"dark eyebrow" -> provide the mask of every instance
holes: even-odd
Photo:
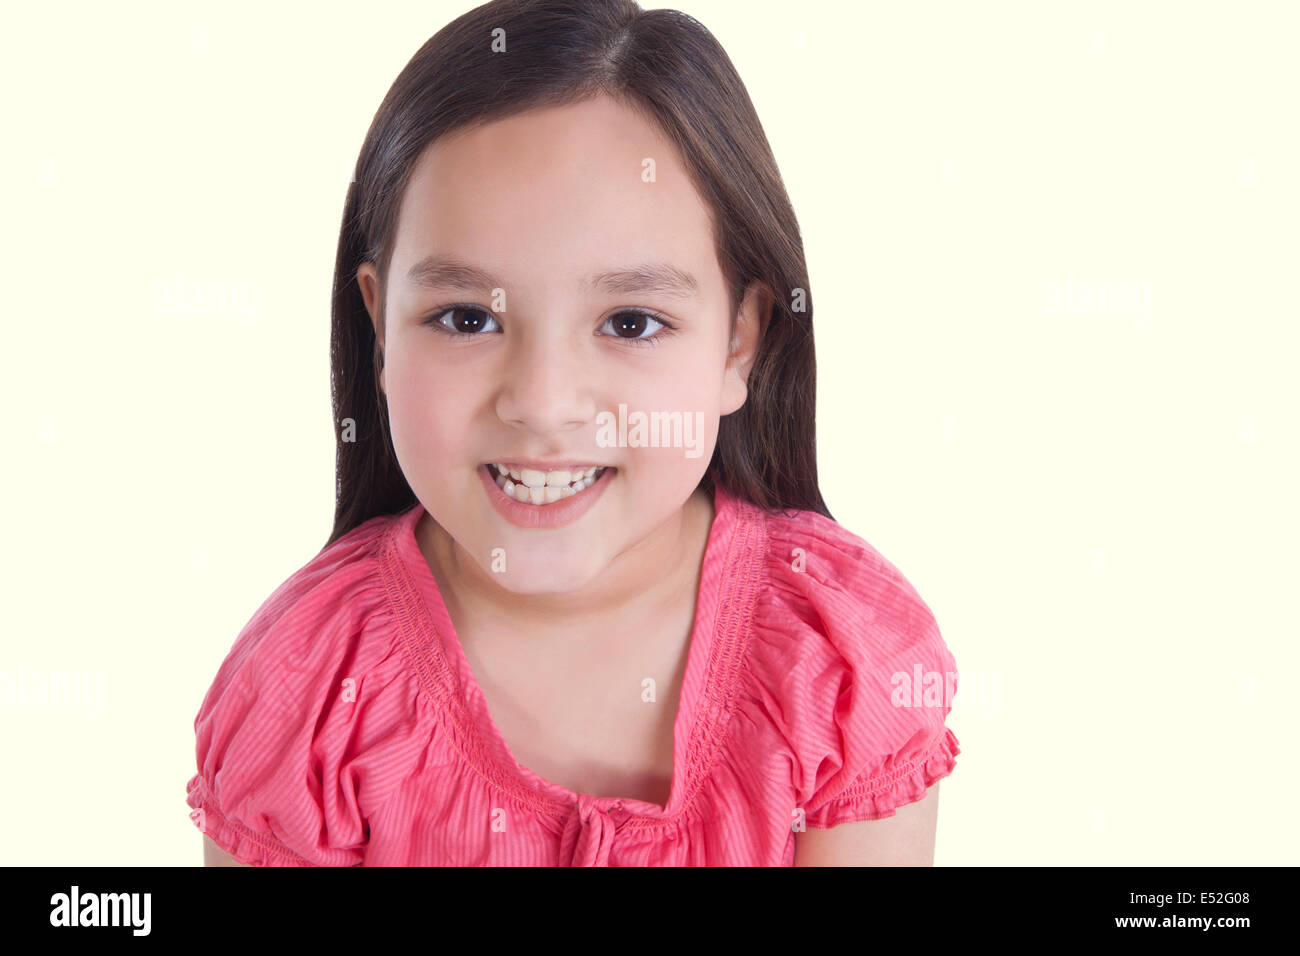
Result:
[[[590,276],[585,284],[588,289],[615,295],[642,293],[660,294],[685,298],[698,296],[700,287],[693,275],[666,263],[653,263],[626,269],[610,270]],[[416,285],[428,288],[453,288],[490,294],[493,289],[505,287],[505,283],[485,271],[449,255],[430,255],[413,265],[407,274],[407,280]]]
[[[654,263],[627,269],[606,271],[592,276],[587,280],[589,288],[615,295],[643,293],[648,294],[659,294],[687,298],[699,295],[699,284],[693,275],[668,264]]]

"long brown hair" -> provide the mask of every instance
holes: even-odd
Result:
[[[378,385],[381,355],[355,274],[364,261],[375,261],[380,275],[377,320],[382,328],[386,284],[401,200],[417,159],[430,143],[444,134],[541,107],[565,105],[603,94],[639,110],[674,142],[712,215],[718,260],[728,286],[733,332],[740,300],[751,280],[770,291],[771,312],[748,378],[745,405],[720,419],[717,445],[700,486],[712,493],[715,480],[731,494],[768,511],[809,510],[831,517],[819,490],[815,449],[815,371],[811,297],[799,227],[765,134],[744,86],[720,43],[698,21],[674,9],[643,10],[634,0],[491,0],[450,22],[420,47],[389,89],[367,132],[346,197],[336,261],[332,304],[331,378],[336,448],[336,510],[329,544],[372,517],[404,511],[418,501],[402,473],[389,435],[387,401]],[[507,53],[491,49],[504,39]]]

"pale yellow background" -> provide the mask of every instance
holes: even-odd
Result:
[[[941,792],[937,864],[1294,864],[1297,544],[1297,182],[1295,5],[1281,4],[696,2],[680,5],[716,33],[746,82],[776,154],[803,230],[816,309],[821,485],[834,516],[896,563],[931,606],[964,677],[950,721],[964,750]],[[425,2],[365,4],[91,4],[11,7],[2,36],[5,307],[3,670],[98,674],[103,694],[41,707],[13,699],[0,709],[4,864],[197,864],[202,856],[183,790],[195,768],[192,720],[220,662],[257,605],[322,546],[331,525],[334,476],[328,383],[329,294],[341,209],[352,163],[382,95],[420,44],[470,3]],[[166,290],[189,287],[213,299],[169,299]],[[1090,302],[1084,284],[1112,291]]]

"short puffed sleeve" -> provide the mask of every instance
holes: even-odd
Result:
[[[187,784],[187,799],[196,826],[240,863],[273,866],[347,866],[362,863],[368,839],[367,812],[387,795],[389,775],[373,772],[377,761],[390,768],[381,751],[395,740],[393,734],[377,711],[367,685],[391,685],[401,662],[393,641],[393,619],[376,571],[373,522],[338,540],[282,584],[249,621],[220,667],[195,719],[197,772]]]
[[[893,816],[899,807],[922,799],[932,784],[952,771],[961,748],[946,724],[958,678],[955,660],[943,640],[933,613],[904,576],[868,543],[825,516],[803,510],[793,517],[769,518],[767,566],[769,585],[755,617],[757,666],[768,689],[768,710],[793,755],[796,800],[807,828],[820,828]]]

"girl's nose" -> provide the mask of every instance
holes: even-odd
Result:
[[[497,413],[503,422],[525,426],[541,436],[561,432],[595,421],[596,410],[593,393],[591,355],[583,355],[569,332],[563,335],[547,333],[520,336],[509,360],[505,363],[503,379],[498,384]]]

